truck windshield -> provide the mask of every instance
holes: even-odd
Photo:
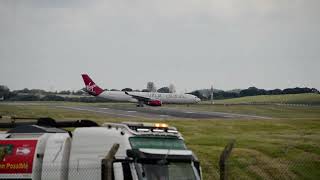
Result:
[[[165,137],[167,138],[159,137],[140,137],[136,136],[138,137],[130,137],[129,140],[133,149],[145,148],[160,149],[171,149],[182,150],[186,149],[186,147],[182,139],[174,138]]]
[[[140,173],[139,173],[143,180],[197,180],[199,179],[197,173],[195,169],[191,164],[192,163],[182,162],[171,162],[173,163],[163,164],[165,165],[157,164],[143,164],[139,163],[137,164],[139,169],[140,169]]]

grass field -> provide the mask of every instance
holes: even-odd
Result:
[[[230,140],[234,139],[236,143],[228,164],[231,179],[320,179],[320,107],[297,107],[275,106],[270,105],[262,106],[247,105],[227,106],[216,106],[201,104],[192,106],[178,105],[171,105],[162,108],[187,108],[195,110],[231,112],[272,116],[272,120],[241,120],[237,119],[231,120],[230,119],[192,120],[185,121],[181,119],[174,119],[165,121],[171,125],[176,126],[183,135],[189,148],[193,150],[200,160],[202,167],[204,179],[219,179],[218,161],[220,154],[224,147]],[[95,120],[101,123],[107,121],[111,122],[127,121],[127,119],[119,118],[113,118],[88,112],[74,112],[62,109],[48,108],[45,104],[37,106],[4,105],[0,103],[0,115],[35,116],[48,116],[59,119],[90,119]],[[128,104],[90,104],[101,106],[128,106]],[[132,119],[136,122],[140,119]]]
[[[184,110],[189,111],[194,111],[217,112],[221,112],[241,114],[253,115],[269,117],[274,118],[293,118],[297,119],[302,118],[302,119],[311,118],[319,118],[320,111],[320,107],[314,106],[296,106],[274,105],[269,104],[267,105],[253,105],[243,104],[229,105],[213,104],[215,105],[207,104],[192,104],[188,105],[172,104],[167,104],[161,107],[155,107],[158,109],[163,109],[172,108]],[[97,103],[91,105],[94,106],[121,109],[132,110],[136,110],[135,105],[127,103]]]
[[[301,104],[316,105],[320,105],[320,94],[308,93],[304,94],[297,94],[277,95],[267,95],[253,96],[249,96],[245,97],[228,99],[222,100],[218,100],[214,101],[215,103],[220,104],[229,104],[250,103],[267,103],[288,104]],[[202,102],[206,104],[212,102],[206,101],[208,102]]]
[[[164,108],[168,107],[180,109],[183,109],[191,111],[193,110],[198,111],[207,111],[235,113],[253,115],[263,116],[275,118],[282,118],[290,119],[292,118],[297,119],[320,118],[320,107],[293,106],[271,105],[219,105],[199,104],[195,104],[193,105],[167,105],[162,108]]]

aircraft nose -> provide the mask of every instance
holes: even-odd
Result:
[[[196,102],[200,102],[202,100],[200,98],[196,98]]]

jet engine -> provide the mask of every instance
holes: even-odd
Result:
[[[150,106],[161,106],[162,104],[161,100],[149,100],[151,101],[147,101],[146,104]]]

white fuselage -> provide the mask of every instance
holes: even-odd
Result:
[[[161,101],[163,103],[184,104],[189,104],[196,103],[200,101],[200,99],[193,95],[187,94],[166,93],[148,92],[129,92],[130,94],[129,96],[122,91],[105,91],[98,95],[98,97],[100,97],[105,98],[113,101],[132,102],[138,102],[138,100],[134,98],[130,95],[140,96],[152,99],[156,99]]]

